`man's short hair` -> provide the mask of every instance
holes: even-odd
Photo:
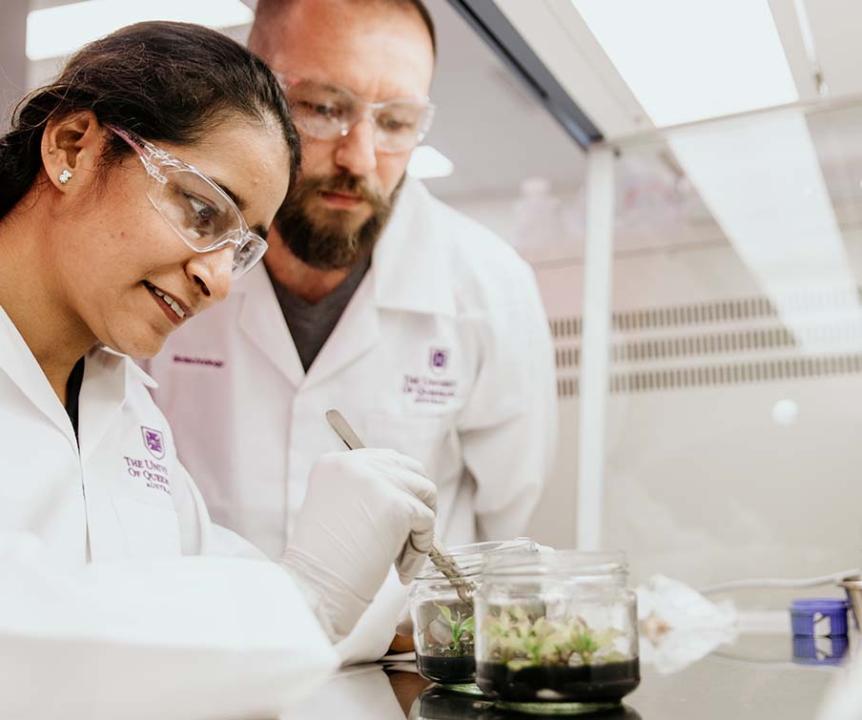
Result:
[[[432,17],[422,0],[349,0],[353,2],[360,2],[366,4],[370,2],[396,7],[403,10],[414,10],[418,13],[428,32],[431,41],[433,54],[436,58],[436,33]],[[255,21],[255,28],[264,27],[274,20],[275,16],[289,7],[295,0],[258,0]],[[253,28],[252,37],[254,41],[260,42],[260,36],[257,30]]]

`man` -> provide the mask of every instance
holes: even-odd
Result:
[[[323,417],[328,408],[339,408],[368,446],[394,448],[419,459],[438,486],[438,535],[449,545],[523,534],[550,465],[556,430],[555,384],[549,329],[530,270],[507,245],[484,229],[433,199],[419,183],[405,177],[409,157],[429,125],[432,111],[428,98],[436,47],[431,19],[419,0],[260,0],[249,45],[281,75],[302,140],[302,172],[271,230],[265,264],[242,279],[222,305],[174,334],[150,369],[160,385],[155,397],[182,439],[180,456],[200,485],[214,519],[256,543],[271,557],[280,557],[304,496],[310,466],[322,453],[343,447]]]

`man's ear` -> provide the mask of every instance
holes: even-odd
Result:
[[[41,149],[42,162],[49,182],[62,193],[88,184],[95,175],[102,152],[104,131],[93,112],[89,111],[81,111],[56,120],[50,120],[47,124],[42,138]]]

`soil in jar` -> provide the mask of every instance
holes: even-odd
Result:
[[[434,655],[417,653],[416,661],[419,672],[425,678],[441,684],[451,684],[472,683],[475,678],[476,665],[472,645],[464,645],[458,654],[453,653]]]
[[[476,683],[487,696],[513,702],[570,702],[593,703],[617,702],[637,687],[640,681],[638,658],[629,660],[576,666],[558,665],[535,665],[513,668],[505,663],[478,662]]]

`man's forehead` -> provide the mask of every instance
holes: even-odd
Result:
[[[377,101],[401,97],[425,97],[428,93],[434,61],[430,38],[419,16],[392,3],[380,2],[357,3],[340,0],[315,0],[290,4],[290,9],[276,17],[268,17],[264,27],[256,28],[256,32],[266,36],[256,49],[270,65],[288,81],[312,80],[345,88],[369,101]]]

